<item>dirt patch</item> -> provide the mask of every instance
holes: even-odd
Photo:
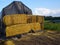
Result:
[[[55,31],[41,31],[43,32],[31,33],[26,34],[28,35],[23,35],[22,38],[18,39],[15,38],[15,41],[14,39],[12,40],[15,45],[60,45],[60,32],[58,33]],[[0,44],[1,45],[3,45],[1,44],[6,42],[7,41],[3,42]]]
[[[60,35],[59,34],[55,32],[56,33],[46,32],[48,31],[44,32],[40,32],[36,33],[28,34],[24,37],[20,38],[22,39],[14,40],[15,45],[16,44],[17,45],[60,45]]]

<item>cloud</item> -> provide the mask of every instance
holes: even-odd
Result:
[[[33,11],[34,16],[35,15],[39,15],[48,16],[60,16],[60,8],[59,10],[55,10],[44,8],[35,8]]]

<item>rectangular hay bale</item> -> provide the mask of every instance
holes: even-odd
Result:
[[[3,17],[3,20],[4,24],[8,26],[9,25],[18,24],[23,23],[27,23],[27,18],[25,14],[16,14],[12,15],[7,15]]]
[[[17,24],[19,25],[15,25],[7,27],[6,28],[6,37],[11,36],[12,36],[25,33],[29,32],[31,30],[31,26],[28,25],[30,24]]]
[[[3,17],[3,23],[6,25],[12,25],[13,23],[12,24],[12,19],[10,15],[7,15]]]
[[[26,23],[27,23],[27,18],[25,14],[22,14],[18,15],[12,15],[12,17],[14,24]]]
[[[41,30],[41,25],[38,23],[32,23],[32,27],[31,25],[33,31],[36,31],[34,32]]]
[[[32,16],[31,15],[27,15],[27,23],[32,23]]]
[[[36,23],[36,16],[34,16],[36,15],[32,16],[32,23]]]
[[[36,16],[34,15],[27,15],[27,23],[36,23]]]
[[[39,18],[37,19],[39,23],[43,23],[44,21],[44,17],[42,16],[36,16]]]

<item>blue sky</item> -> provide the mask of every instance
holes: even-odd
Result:
[[[6,6],[10,4],[11,2],[16,1],[21,1],[30,8],[32,9],[33,13],[33,14],[42,15],[51,16],[49,15],[54,16],[60,16],[60,0],[0,0],[0,13],[2,9]]]

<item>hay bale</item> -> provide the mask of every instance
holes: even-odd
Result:
[[[14,22],[14,24],[26,23],[27,23],[27,18],[25,14],[21,14],[19,15],[12,15],[12,18]]]
[[[29,32],[31,30],[31,26],[28,24],[17,24],[19,25],[15,25],[7,27],[6,28],[6,37],[11,36],[12,36],[25,33]]]
[[[32,24],[31,28],[32,26],[32,30],[36,32],[37,31],[41,30],[41,27],[39,23],[32,23],[31,26]]]
[[[39,23],[43,23],[44,21],[44,17],[42,16],[37,16],[38,19],[37,19]]]
[[[36,23],[36,19],[37,20],[35,15],[33,16],[32,17],[32,23]]]
[[[6,15],[5,17],[4,15],[3,21],[5,25],[12,25],[12,19],[10,15]]]
[[[27,23],[27,18],[25,14],[16,14],[12,15],[8,15],[4,16],[3,20],[4,24],[8,26],[9,25],[18,24],[23,23]]]
[[[13,41],[11,40],[7,40],[7,42],[6,40],[4,44],[7,45],[15,45]]]

